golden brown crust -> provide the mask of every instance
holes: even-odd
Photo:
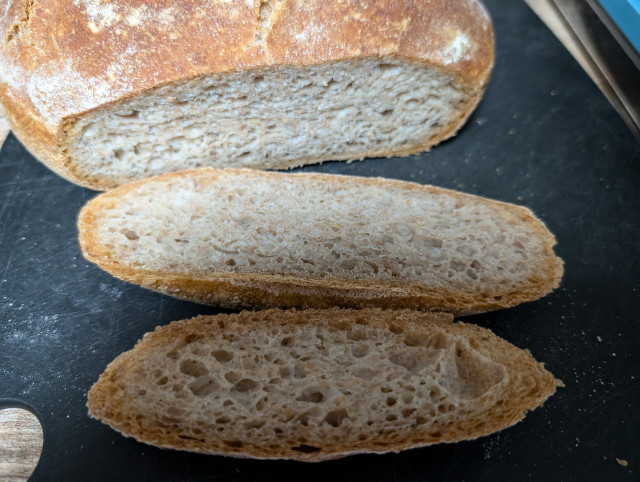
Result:
[[[308,462],[318,462],[360,453],[379,453],[392,452],[439,443],[449,443],[478,438],[513,425],[523,419],[526,413],[542,405],[555,391],[560,382],[529,354],[494,335],[491,331],[474,325],[451,322],[451,315],[418,313],[413,311],[347,310],[332,309],[297,311],[268,310],[260,312],[244,312],[232,315],[202,316],[172,323],[144,336],[132,350],[122,354],[112,362],[89,392],[88,403],[90,415],[101,420],[123,434],[143,442],[167,448],[238,457],[251,457],[268,459],[287,458]],[[214,346],[223,332],[231,332],[238,338],[268,325],[270,333],[294,324],[317,326],[327,329],[343,329],[341,325],[372,325],[385,330],[392,324],[412,333],[428,334],[445,333],[449,337],[467,342],[486,359],[491,367],[502,367],[506,383],[500,383],[499,391],[488,392],[478,398],[478,408],[469,411],[467,417],[435,426],[426,425],[416,426],[408,437],[390,439],[384,434],[369,436],[355,444],[336,443],[322,447],[321,451],[309,453],[298,452],[282,443],[273,448],[263,444],[252,444],[249,432],[241,447],[228,447],[211,437],[206,441],[180,436],[179,430],[173,431],[167,426],[155,427],[152,421],[139,422],[126,397],[126,385],[141,375],[127,375],[143,369],[145,360],[152,360],[159,353],[165,353],[190,337],[197,337]],[[310,430],[300,425],[300,434],[308,438]],[[479,372],[478,377],[491,375]],[[319,441],[309,440],[310,445]]]
[[[72,166],[66,154],[68,133],[77,118],[89,112],[160,86],[210,74],[285,65],[312,65],[346,59],[370,57],[397,57],[438,67],[453,74],[472,92],[464,117],[468,116],[477,103],[493,65],[493,34],[491,22],[483,6],[475,0],[445,0],[394,2],[349,0],[329,3],[318,0],[297,1],[287,0],[228,2],[118,0],[106,3],[93,0],[14,0],[8,4],[5,14],[0,13],[0,100],[12,129],[30,151],[58,173],[79,184],[98,189],[113,187],[109,180],[88,179]],[[270,2],[273,6],[270,26],[260,26],[260,6]],[[424,144],[430,146],[454,133],[459,124],[444,127],[441,137]],[[362,156],[390,153],[366,152]]]
[[[446,311],[460,316],[510,307],[540,298],[559,286],[563,272],[563,262],[554,253],[555,238],[539,220],[526,208],[431,186],[379,178],[369,178],[321,174],[288,174],[237,169],[220,170],[204,168],[166,174],[152,179],[133,182],[96,197],[81,210],[78,221],[79,241],[85,258],[120,279],[179,298],[227,308],[326,308],[337,306],[348,308],[374,307],[388,309],[409,309],[429,311]],[[388,189],[394,189],[447,194],[500,208],[503,216],[510,223],[528,225],[543,244],[543,254],[540,259],[532,261],[538,264],[537,276],[518,289],[483,293],[472,290],[444,289],[398,281],[324,278],[314,279],[288,275],[249,273],[210,273],[154,271],[122,265],[96,237],[100,212],[137,187],[146,183],[188,177],[197,178],[202,187],[215,183],[225,173],[240,174],[246,177],[248,186],[254,177],[314,178],[319,182],[329,182],[338,185],[345,183],[359,183],[364,186],[383,186]]]

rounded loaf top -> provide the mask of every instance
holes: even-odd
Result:
[[[250,0],[168,1],[118,0],[107,2],[96,0],[9,0],[0,10],[0,96],[7,118],[18,135],[36,155],[64,132],[64,120],[157,86],[206,74],[281,65],[307,65],[359,57],[393,55],[439,66],[460,76],[471,84],[485,85],[493,63],[493,37],[491,21],[484,7],[476,0],[415,0],[399,1],[365,0],[328,1],[312,0]]]

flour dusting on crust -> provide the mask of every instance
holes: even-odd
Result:
[[[470,58],[472,51],[472,43],[467,35],[462,32],[458,32],[453,42],[448,45],[442,54],[443,63],[448,65]]]
[[[41,66],[30,76],[27,87],[27,91],[31,101],[43,118],[54,126],[61,112],[65,115],[89,110],[103,103],[109,102],[115,97],[125,92],[128,87],[124,84],[111,83],[106,79],[84,76],[75,69],[72,60],[67,60],[62,66],[47,64]]]

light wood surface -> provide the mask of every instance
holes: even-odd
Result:
[[[0,147],[2,146],[4,142],[10,131],[9,125],[4,118],[0,115]]]
[[[16,408],[0,409],[0,482],[11,482],[26,481],[33,472],[41,455],[43,443],[43,433],[41,425],[37,417],[27,410]]]

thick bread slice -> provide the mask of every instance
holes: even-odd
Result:
[[[494,335],[491,331],[469,324],[451,322],[451,315],[404,311],[348,310],[329,310],[244,312],[237,315],[203,316],[162,327],[146,335],[134,349],[117,357],[89,392],[89,413],[128,437],[162,447],[242,457],[287,458],[313,462],[364,452],[395,452],[412,447],[477,438],[515,424],[554,393],[558,381],[528,354]]]
[[[488,81],[495,55],[491,19],[478,0],[385,1],[381,0],[331,0],[161,1],[117,0],[106,2],[91,0],[5,0],[0,17],[0,104],[16,135],[33,154],[58,173],[79,184],[100,190],[152,175],[200,166],[280,169],[329,160],[402,155],[420,152],[455,134],[478,103]]]
[[[248,170],[225,170],[203,169],[164,175],[121,187],[97,197],[85,206],[79,216],[80,245],[86,258],[121,279],[180,298],[232,308],[297,307],[302,308],[361,307],[406,308],[467,314],[507,307],[542,297],[560,284],[563,262],[553,254],[554,236],[527,209],[453,191],[392,180],[329,175],[271,173]]]

